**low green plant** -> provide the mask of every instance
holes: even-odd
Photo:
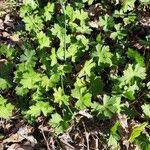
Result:
[[[3,99],[5,98],[0,95],[0,110],[1,108],[0,114],[0,118],[7,119],[9,119],[11,117],[13,109],[14,109],[14,107],[11,103],[7,102],[7,99]]]
[[[116,122],[109,131],[105,131],[110,134],[105,141],[108,147],[119,148],[122,139],[119,130],[121,124],[118,116],[122,114],[126,114],[129,120],[140,118],[144,118],[145,122],[141,121],[130,133],[129,142],[140,146],[144,150],[140,138],[149,140],[149,135],[141,132],[148,126],[148,120],[150,116],[149,99],[149,89],[148,64],[144,53],[133,47],[129,38],[137,19],[135,1],[124,0],[116,6],[115,2],[112,7],[107,0],[105,5],[108,12],[106,14],[102,14],[96,18],[97,28],[93,28],[88,23],[94,19],[89,16],[87,10],[91,6],[98,2],[92,0],[58,1],[45,1],[25,0],[20,8],[20,16],[26,28],[20,34],[20,38],[25,38],[29,40],[23,42],[20,46],[21,50],[18,50],[1,45],[0,48],[0,60],[3,59],[0,63],[0,90],[3,96],[0,97],[1,102],[0,107],[5,116],[3,116],[1,112],[0,116],[6,119],[12,115],[12,111],[14,107],[19,109],[26,121],[34,124],[39,116],[46,117],[49,125],[57,135],[66,131],[70,125],[75,113],[81,110],[87,110],[101,122],[107,121],[111,122],[115,120]],[[139,1],[139,5],[137,9],[141,8],[146,1]],[[5,100],[6,93],[10,93],[12,97]],[[105,3],[100,2],[101,6]],[[16,100],[12,102],[11,98]]]

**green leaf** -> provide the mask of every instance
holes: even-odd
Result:
[[[140,0],[141,3],[146,5],[149,4],[150,4],[150,0]]]
[[[87,48],[89,43],[89,39],[88,39],[83,35],[77,35],[76,38],[77,40],[82,42],[83,45]]]
[[[65,76],[66,73],[70,73],[72,71],[72,67],[69,63],[67,64],[68,63],[61,65],[58,66],[58,70],[60,71],[61,75]]]
[[[123,0],[122,7],[122,9],[124,12],[131,11],[133,10],[135,6],[135,1],[137,0],[131,0],[133,1],[129,0]]]
[[[131,86],[127,87],[127,86],[124,87],[123,96],[131,100],[134,100],[135,98],[134,93],[135,95],[135,91],[139,90],[139,88],[136,82]]]
[[[76,10],[74,13],[74,20],[77,19],[81,20],[80,21],[80,25],[82,26],[85,25],[85,21],[88,19],[88,13],[86,12],[82,9],[80,10]]]
[[[40,87],[38,87],[34,93],[32,95],[32,101],[38,102],[39,101],[44,101],[46,99],[43,93],[46,92]]]
[[[134,23],[136,19],[136,14],[134,17],[134,13],[133,15],[130,16],[130,14],[128,17],[124,17],[123,20],[125,24],[126,25]]]
[[[133,143],[137,137],[139,137],[141,133],[148,124],[147,122],[143,122],[145,123],[140,124],[132,130],[131,134],[129,139],[130,143]]]
[[[113,93],[118,94],[120,94],[127,98],[131,100],[134,100],[135,98],[135,92],[141,89],[139,87],[141,84],[141,80],[144,80],[146,76],[146,68],[141,66],[142,65],[136,64],[137,65],[129,64],[128,66],[127,64],[127,68],[123,71],[123,76],[121,77],[116,76],[114,79],[115,83],[113,87]]]
[[[0,118],[7,119],[8,119],[12,116],[12,112],[14,108],[14,106],[10,103],[8,103],[6,99],[4,99],[0,94]]]
[[[0,44],[0,55],[4,55],[7,59],[12,60],[14,57],[13,56],[15,52],[15,49],[14,48],[10,48],[7,46],[3,44]]]
[[[71,57],[72,59],[71,58],[72,62],[75,62],[77,57],[78,57],[78,53],[79,45],[77,44],[72,43],[68,48],[66,52],[66,58],[67,58]]]
[[[90,81],[89,84],[90,82],[90,87],[89,91],[91,91],[92,95],[95,96],[96,96],[103,93],[104,84],[101,78],[101,77],[93,75],[90,77]]]
[[[65,9],[66,14],[69,18],[72,23],[74,20],[74,11],[73,7],[72,7],[68,4]]]
[[[92,5],[92,4],[94,0],[88,0],[88,5]]]
[[[32,6],[28,5],[22,5],[20,8],[19,14],[21,18],[22,17],[23,18],[31,12],[33,11],[33,10]]]
[[[77,30],[75,31],[83,34],[91,34],[92,30],[91,29],[88,25],[83,24],[82,26],[77,26],[73,27]]]
[[[99,17],[99,23],[98,21],[99,26],[103,27],[104,32],[105,31],[108,31],[112,29],[113,29],[114,25],[114,21],[113,17],[108,15],[107,13],[105,16],[103,16]]]
[[[26,113],[26,115],[30,115],[31,117],[35,117],[35,118],[39,116],[40,116],[41,112],[40,108],[35,105],[32,106],[31,105],[29,109]]]
[[[10,88],[11,87],[11,83],[10,85],[9,81],[5,80],[7,79],[0,78],[0,90],[4,90]]]
[[[140,146],[141,150],[149,150],[150,148],[150,137],[145,135],[143,135],[139,136],[136,140],[136,144]]]
[[[115,25],[114,26],[115,30],[116,28],[116,32],[112,32],[110,36],[110,38],[114,39],[115,40],[121,40],[125,38],[127,34],[126,33],[126,32],[122,26],[120,25],[122,24],[117,24]]]
[[[101,34],[98,34],[96,37],[96,41],[100,44],[102,44],[102,38]]]
[[[93,59],[90,60],[85,62],[84,66],[81,70],[78,75],[79,78],[87,75],[88,76],[90,77],[91,76],[92,68],[95,67],[95,62],[94,64]]]
[[[29,70],[23,74],[22,78],[20,82],[20,83],[24,88],[31,89],[37,88],[39,86],[37,85],[41,80],[41,75],[37,73],[32,69]]]
[[[88,5],[92,5],[92,4],[94,0],[81,0],[84,2],[82,3],[88,2]]]
[[[52,118],[50,119],[49,124],[53,129],[54,127],[55,132],[57,135],[64,132],[64,130],[65,130],[69,127],[68,120],[66,120],[63,118],[57,113],[53,114],[52,113]]]
[[[142,109],[145,115],[150,118],[150,104],[145,104],[141,106]]]
[[[51,20],[54,9],[54,3],[52,3],[48,2],[46,6],[44,8],[44,13],[45,21],[50,21]]]
[[[45,102],[41,101],[37,103],[39,104],[37,106],[41,108],[41,112],[42,112],[44,116],[48,116],[46,115],[51,114],[54,109],[52,109],[54,108],[50,106],[49,102]]]
[[[41,81],[41,85],[45,90],[46,88],[46,92],[47,91],[52,88],[55,88],[57,84],[58,83],[59,83],[61,75],[61,73],[58,67],[59,66],[53,66],[53,68],[50,73],[50,77],[46,76],[47,75],[43,75]]]
[[[103,103],[102,105],[98,103],[95,102],[93,105],[93,109],[92,111],[96,113],[98,117],[99,116],[101,119],[106,118],[111,118],[113,114],[119,114],[121,111],[121,106],[122,108],[121,102],[121,98],[116,96],[114,96],[110,98],[109,96],[105,95],[103,97]]]
[[[83,80],[84,79],[81,79],[77,78],[77,80],[74,85],[75,87],[71,92],[71,96],[77,99],[76,105],[75,103],[76,108],[81,109],[86,109],[87,107],[91,107],[92,103],[91,100],[92,94],[90,93],[89,92],[85,86],[85,84]]]
[[[55,48],[52,48],[51,51],[50,60],[51,58],[51,66],[53,66],[57,64],[57,60]]]
[[[59,126],[61,121],[63,121],[62,117],[57,113],[53,114],[52,113],[52,118],[49,123],[50,123],[50,125],[54,128],[55,128]]]
[[[143,67],[145,66],[144,59],[144,57],[140,55],[141,54],[137,52],[139,51],[136,51],[130,48],[128,48],[127,54],[129,58],[135,62],[136,63]]]
[[[112,54],[109,50],[109,46],[103,46],[99,44],[96,46],[96,52],[93,53],[93,57],[97,57],[98,59],[98,64],[99,66],[103,64],[109,64],[107,65],[112,66],[112,60],[111,59],[113,55]]]
[[[26,30],[30,32],[33,31],[37,33],[41,30],[42,30],[43,26],[43,22],[40,16],[36,15],[29,15],[25,17],[24,16],[23,21],[24,21]]]
[[[58,57],[60,52],[61,53],[64,55],[64,51],[63,53],[64,49],[64,38],[65,34],[64,33],[64,29],[62,25],[60,24],[55,23],[52,29],[51,28],[52,35],[53,35],[59,38],[60,42],[59,47],[60,45],[60,49],[58,54],[57,52]],[[69,43],[70,43],[70,35],[66,35],[65,40],[66,44]],[[62,56],[59,58],[63,57],[65,56]]]
[[[35,8],[36,10],[37,4],[35,0],[24,0],[23,3],[24,5],[28,5],[32,7],[33,11]]]
[[[71,93],[73,93],[71,95],[75,98],[79,99],[81,94],[82,92],[83,94],[86,90],[85,86],[85,82],[82,77],[81,79],[79,78],[77,78],[75,83],[74,86],[75,87],[72,91]]]
[[[25,49],[24,54],[20,56],[20,60],[21,62],[25,62],[25,65],[28,67],[35,67],[36,61],[37,59],[35,55],[36,55],[35,51],[33,50]]]
[[[82,9],[78,10],[80,9],[78,9],[74,11],[73,10],[72,8],[68,8],[70,9],[66,8],[68,9],[67,12],[68,15],[70,19],[69,24],[69,26],[73,32],[76,31],[82,33],[90,34],[92,30],[89,28],[88,24],[87,20],[88,22],[88,13],[86,12]],[[79,24],[75,23],[75,20],[79,20]]]
[[[38,33],[37,34],[37,38],[39,42],[40,46],[39,44],[40,49],[44,48],[45,47],[49,47],[50,43],[49,37],[47,37],[45,33],[42,31]]]
[[[129,64],[126,70],[124,70],[124,75],[120,78],[121,82],[121,85],[119,86],[126,84],[130,84],[132,80],[136,77],[143,80],[144,78],[145,80],[146,75],[146,71],[145,67],[142,67],[138,64],[137,63],[134,67],[132,64]]]
[[[120,125],[119,121],[117,121],[111,129],[110,136],[108,140],[108,146],[111,146],[112,149],[117,149],[119,147],[119,143],[118,142],[120,138],[120,137],[117,132],[118,129]]]
[[[54,102],[58,103],[61,108],[63,105],[67,105],[65,106],[69,105],[69,96],[65,95],[63,90],[60,86],[57,90],[55,87],[54,91],[54,95],[53,93],[54,97]]]
[[[0,64],[0,77],[7,80],[11,80],[10,75],[13,71],[14,68],[14,64],[6,62],[7,63],[4,63]]]
[[[87,93],[81,95],[77,102],[76,101],[75,107],[79,109],[80,110],[86,109],[87,107],[91,107],[92,103],[91,101],[92,95],[93,94],[91,94],[87,92]]]
[[[26,95],[29,91],[28,89],[24,88],[21,86],[22,87],[17,86],[15,89],[16,93],[16,95],[22,96],[22,97]]]
[[[52,113],[53,109],[50,105],[49,102],[37,101],[35,105],[30,106],[30,108],[26,113],[26,115],[30,115],[31,117],[35,117],[35,118],[39,116],[40,116],[41,112],[42,112],[44,116],[48,116],[47,115]]]

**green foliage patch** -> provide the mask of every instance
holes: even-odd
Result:
[[[111,129],[106,129],[104,138],[108,147],[113,149],[118,148],[122,140],[120,131],[121,123],[117,116],[124,114],[127,116],[129,123],[132,119],[136,121],[137,126],[131,130],[129,132],[126,140],[130,143],[134,143],[144,150],[148,150],[150,144],[144,143],[145,138],[150,143],[150,138],[147,129],[150,116],[150,105],[149,101],[150,95],[149,73],[149,57],[147,60],[148,51],[141,51],[132,45],[131,38],[133,28],[138,29],[137,20],[137,11],[144,10],[150,1],[142,0],[136,5],[136,0],[124,0],[117,3],[115,0],[102,2],[90,0],[58,1],[49,0],[51,1],[24,0],[23,4],[20,8],[19,14],[24,24],[24,30],[20,31],[19,35],[23,40],[20,51],[0,45],[0,59],[5,60],[0,65],[0,91],[3,96],[0,97],[0,117],[6,119],[12,116],[12,111],[19,109],[25,120],[33,125],[39,116],[43,116],[47,118],[49,126],[54,129],[54,133],[58,135],[66,131],[74,118],[74,114],[81,110],[86,110],[101,122],[115,120]],[[99,13],[95,13],[91,18],[89,8],[97,4],[100,8]],[[13,102],[10,98],[5,99],[6,93],[12,94],[13,90]],[[149,35],[145,35],[145,39],[143,39],[143,44],[146,40],[147,46],[149,41],[147,40]],[[91,26],[89,22],[94,22],[96,26]],[[25,35],[28,40],[24,40]]]

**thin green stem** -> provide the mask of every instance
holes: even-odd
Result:
[[[61,85],[63,92],[63,94],[65,94],[64,90],[63,77],[61,74]]]
[[[65,94],[63,81],[63,76],[61,74],[61,85],[63,92],[64,96]],[[71,114],[73,115],[73,113],[70,107],[69,106],[68,104],[67,107]]]
[[[61,1],[63,0],[60,0],[60,2],[62,9],[64,17],[64,59],[66,62],[66,15],[64,5],[65,4]]]

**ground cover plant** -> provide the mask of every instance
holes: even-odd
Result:
[[[149,75],[150,67],[149,60],[150,62],[150,4],[149,0],[106,0],[102,1],[94,0],[40,0],[25,0],[15,6],[17,17],[21,23],[21,28],[12,30],[14,46],[8,45],[1,41],[0,49],[0,118],[7,121],[13,120],[13,116],[17,114],[24,124],[32,126],[36,132],[41,125],[48,128],[46,139],[43,133],[47,149],[67,149],[68,146],[71,149],[134,149],[149,150],[150,148],[150,85]],[[66,140],[64,145],[60,145],[62,136],[68,134],[70,140]],[[5,139],[4,126],[0,130],[3,130],[1,140]],[[49,142],[52,136],[54,140],[54,144]]]

